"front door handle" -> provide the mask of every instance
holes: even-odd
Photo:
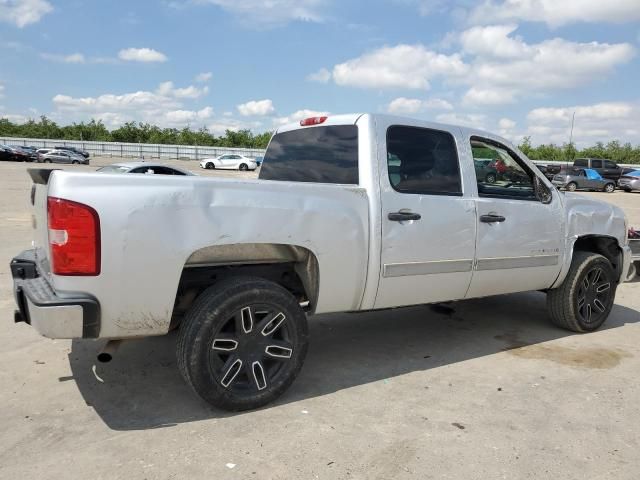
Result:
[[[494,214],[490,214],[486,215],[481,215],[480,218],[480,222],[487,223],[503,222],[507,219],[505,217],[500,215]]]
[[[417,213],[401,211],[397,212],[391,213],[388,214],[388,219],[392,221],[400,221],[419,220],[421,219],[421,215]]]

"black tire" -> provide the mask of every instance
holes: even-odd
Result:
[[[248,170],[248,166],[244,163],[243,163],[239,165],[239,170],[242,171],[246,171]]]
[[[613,193],[615,190],[615,184],[611,183],[607,183],[602,190],[608,193]]]
[[[563,283],[558,287],[547,292],[547,307],[554,324],[562,328],[581,333],[593,331],[600,327],[606,320],[613,306],[617,284],[612,264],[603,256],[595,253],[578,251],[574,253],[570,269]]]
[[[236,411],[258,408],[274,400],[284,393],[298,375],[306,355],[308,346],[308,332],[306,316],[294,296],[278,284],[260,278],[250,277],[237,277],[222,281],[205,290],[196,300],[184,319],[179,332],[177,348],[177,359],[178,367],[184,379],[199,396],[216,407],[227,410]]]
[[[207,168],[205,169],[215,169],[215,165],[211,162],[207,162],[209,163],[206,163],[205,167]]]
[[[571,182],[567,184],[565,188],[567,188],[565,189],[572,192],[575,191],[577,189],[577,185],[575,182]]]
[[[51,163],[53,162],[49,159],[45,159],[44,162],[45,163]]]
[[[632,189],[630,188],[624,188],[624,191],[628,193],[632,192]]]
[[[485,178],[485,182],[489,184],[492,184],[496,182],[496,175],[492,173],[488,173]]]
[[[79,162],[75,160],[74,161],[73,159],[72,164],[76,165],[80,163]]]

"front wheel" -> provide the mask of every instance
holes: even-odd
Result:
[[[557,288],[547,291],[547,307],[553,323],[562,328],[581,333],[592,331],[600,327],[606,320],[613,306],[617,284],[613,268],[608,259],[601,255],[589,252],[576,251],[574,255],[570,269],[563,283]]]
[[[75,160],[71,162],[73,163],[72,164],[76,165],[80,163],[79,162]]]
[[[258,408],[278,398],[292,383],[301,369],[308,347],[308,333],[306,317],[294,296],[278,284],[263,279],[251,277],[236,277],[216,284],[204,291],[196,300],[186,316],[180,328],[177,350],[178,367],[185,380],[200,397],[211,404],[222,409],[236,411]]]
[[[615,186],[613,183],[609,183],[605,185],[604,190],[607,193],[613,193],[615,190]]]
[[[215,165],[211,162],[207,162],[205,166],[207,170],[208,169],[215,169]]]
[[[485,178],[485,182],[489,184],[492,184],[496,182],[496,175],[492,173],[488,173]]]

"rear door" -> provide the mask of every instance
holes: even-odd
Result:
[[[615,163],[609,160],[603,160],[603,170],[601,174],[604,178],[616,180],[620,177],[622,169]]]
[[[419,304],[463,298],[470,284],[475,247],[476,226],[474,200],[465,196],[458,152],[460,132],[390,124],[379,120],[377,127],[378,138],[386,139],[386,146],[379,149],[381,173],[379,177],[382,214],[381,274],[374,308]],[[470,161],[468,171],[474,172]]]
[[[481,178],[477,179],[478,196],[477,201],[477,233],[475,269],[467,297],[475,297],[548,288],[553,283],[560,271],[564,220],[562,204],[558,192],[550,187],[544,176],[536,169],[530,167],[515,152],[505,145],[492,139],[474,136],[469,138],[474,155],[489,155],[503,160],[507,168],[504,178],[493,184],[488,184]],[[551,191],[551,202],[546,204],[537,199],[533,187],[533,176],[540,178]]]

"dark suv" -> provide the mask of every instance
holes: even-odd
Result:
[[[589,168],[598,172],[602,177],[616,181],[619,179],[623,172],[623,168],[618,166],[615,162],[606,159],[590,158],[579,158],[574,160],[574,167],[579,168]]]

